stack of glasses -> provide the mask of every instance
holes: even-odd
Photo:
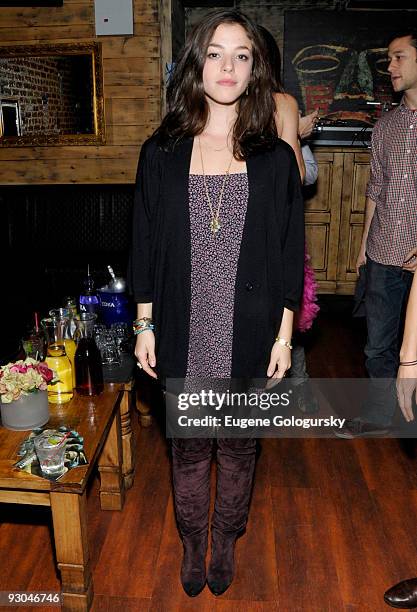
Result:
[[[124,353],[132,354],[132,336],[128,324],[119,322],[111,325],[110,329],[103,325],[95,325],[94,332],[96,343],[100,351],[103,365],[119,366],[121,363],[121,354]]]

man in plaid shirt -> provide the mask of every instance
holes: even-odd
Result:
[[[356,268],[366,264],[366,290],[365,299],[368,333],[367,343],[365,348],[366,365],[371,381],[368,399],[360,417],[346,422],[345,427],[338,432],[339,437],[350,438],[387,432],[396,409],[395,379],[399,363],[399,337],[401,332],[402,314],[417,264],[417,51],[417,32],[409,31],[391,41],[388,49],[389,65],[388,69],[394,91],[404,93],[401,102],[394,110],[384,114],[374,127],[372,137],[371,174],[366,193],[367,197],[362,241]]]

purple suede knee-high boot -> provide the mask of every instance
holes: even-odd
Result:
[[[173,485],[175,509],[178,527],[181,535],[184,547],[184,555],[181,570],[181,582],[186,593],[192,597],[198,595],[204,587],[206,582],[206,558],[208,534],[208,519],[210,496],[210,471],[212,440],[204,439],[172,439],[173,472]]]
[[[245,530],[248,515],[255,463],[256,439],[219,439],[217,454],[217,485],[215,506],[212,521],[212,544],[211,557],[207,577],[207,582],[210,589],[215,595],[219,595],[226,591],[232,582],[234,574],[234,551],[236,539]]]

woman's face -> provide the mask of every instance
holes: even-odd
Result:
[[[238,24],[223,23],[217,27],[210,41],[203,70],[203,84],[206,96],[217,103],[228,105],[235,103],[245,91],[249,83],[253,63],[252,44],[244,28]]]

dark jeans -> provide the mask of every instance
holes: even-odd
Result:
[[[367,371],[371,379],[367,402],[363,409],[361,417],[364,421],[383,426],[390,425],[397,406],[395,383],[399,362],[399,349],[401,341],[404,313],[404,309],[414,275],[400,267],[380,264],[367,257],[366,272],[366,286],[365,301],[368,336],[365,350]]]
[[[213,439],[179,439],[173,438],[172,443],[174,500],[178,526],[182,538],[206,532],[208,528],[208,517],[210,501],[210,469]],[[256,439],[217,439],[217,484],[215,504],[211,527],[225,534],[238,535],[246,526],[255,465]]]

